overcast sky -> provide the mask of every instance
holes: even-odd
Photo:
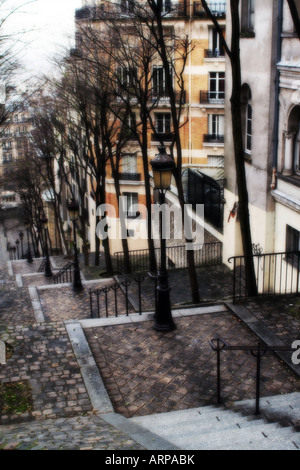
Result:
[[[33,74],[43,73],[48,71],[52,68],[50,58],[56,53],[60,54],[62,46],[67,48],[73,46],[72,41],[74,38],[74,22],[75,9],[82,7],[82,0],[36,0],[26,3],[26,0],[6,0],[5,6],[26,4],[12,15],[11,15],[8,23],[10,28],[15,31],[28,31],[23,36],[26,43],[22,52],[21,57],[27,67],[31,69]]]

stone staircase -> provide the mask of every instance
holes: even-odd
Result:
[[[205,407],[159,414],[131,418],[129,421],[136,424],[166,440],[179,449],[190,450],[300,450],[300,435],[297,431],[297,427],[300,423],[300,393],[291,394],[262,398],[260,407],[261,413],[258,417],[254,415],[254,400],[245,401],[234,403],[231,408],[209,406]]]

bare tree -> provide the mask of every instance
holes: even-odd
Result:
[[[166,25],[164,21],[165,13],[162,0],[147,0],[145,7],[136,6],[136,14],[151,33],[151,44],[163,67],[166,79],[166,87],[169,99],[173,130],[173,141],[171,145],[171,154],[176,163],[174,173],[178,194],[178,198],[182,213],[183,220],[187,215],[185,208],[185,202],[181,176],[182,170],[182,156],[181,129],[188,121],[188,116],[185,116],[184,123],[180,123],[183,113],[185,100],[184,73],[188,57],[192,50],[189,36],[177,37],[172,27]],[[186,250],[191,290],[193,302],[197,304],[200,300],[197,275],[195,266],[193,250]],[[191,242],[190,238],[186,238],[186,242]],[[176,151],[176,160],[175,157],[174,148]]]

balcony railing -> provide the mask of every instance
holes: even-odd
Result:
[[[171,133],[166,133],[154,132],[151,137],[152,142],[153,141],[164,142],[171,142],[173,139],[173,134]]]
[[[118,14],[119,18],[122,17],[129,17],[135,14],[136,10],[135,2],[123,4],[121,2],[113,4],[108,2],[99,6],[95,6],[93,7],[89,6],[78,9],[75,12],[75,20],[94,20],[103,18]],[[181,17],[186,16],[186,10],[184,6],[171,3],[168,7],[164,9],[162,15],[164,18],[173,17]]]
[[[133,181],[140,181],[141,179],[141,174],[139,173],[132,173],[126,172],[122,172],[120,173],[119,174],[119,178],[120,180]]]
[[[210,10],[213,15],[219,18],[225,18],[226,16],[226,3],[225,1],[223,2],[207,2],[208,6]],[[207,18],[208,16],[205,10],[202,5],[202,2],[197,1],[199,2],[194,2],[194,10],[193,12],[194,16],[198,17]]]
[[[214,134],[204,134],[203,137],[203,142],[208,143],[217,143],[221,144],[224,143],[224,135]]]
[[[162,93],[156,93],[153,89],[152,94],[152,100],[153,102],[157,101],[159,103],[157,104],[165,103],[169,103],[170,101],[170,97],[168,92],[166,91],[160,92]],[[183,90],[182,95],[180,91],[175,91],[175,98],[178,105],[181,99],[181,104],[186,104],[186,90]]]
[[[225,100],[225,92],[207,91],[200,91],[200,103],[203,104],[224,104]]]
[[[204,52],[204,57],[207,58],[224,58],[225,56],[224,51],[219,49],[205,49]]]

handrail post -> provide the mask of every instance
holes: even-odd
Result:
[[[260,376],[261,362],[261,358],[260,351],[258,351],[257,358],[257,362],[256,381],[256,415],[260,414]]]
[[[210,341],[210,344],[213,350],[216,351],[217,355],[217,403],[221,405],[221,351],[226,348],[227,344],[226,341],[220,338],[215,338]]]
[[[93,314],[92,301],[92,290],[90,287],[89,291],[90,301],[90,310],[91,318],[93,318]]]
[[[220,349],[218,346],[217,353],[217,403],[220,404],[221,404],[221,378],[220,373],[221,375],[220,368]],[[219,343],[219,338],[218,341]]]
[[[255,414],[258,415],[260,414],[260,385],[261,365],[261,358],[267,351],[267,349],[263,349],[263,348],[260,342],[259,341],[257,349],[250,350],[251,354],[255,357],[256,357],[256,399]]]

